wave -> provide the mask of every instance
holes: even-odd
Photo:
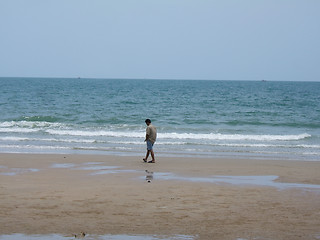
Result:
[[[299,140],[311,137],[311,135],[306,133],[295,135],[252,135],[230,134],[219,134],[221,133],[215,134],[212,133],[208,134],[204,134],[184,133],[162,133],[164,134],[159,134],[159,137],[163,138],[172,139],[183,139],[212,140],[244,140],[265,141],[276,141],[274,140],[282,141]]]
[[[27,137],[15,137],[9,136],[11,137],[0,137],[0,141],[30,141],[31,139]]]
[[[67,126],[63,124],[58,122],[54,123],[55,122],[39,121],[4,121],[6,122],[1,122],[0,125],[1,128],[14,128],[12,127],[21,128],[51,128],[63,127]]]
[[[270,122],[252,121],[246,121],[234,120],[230,120],[232,121],[222,122],[225,124],[231,126],[252,126],[257,127],[261,126],[280,127],[291,127],[296,128],[300,127],[311,128],[319,128],[320,126],[319,122],[284,122],[274,123]],[[270,115],[269,112],[268,115]]]
[[[264,143],[226,143],[228,142],[222,143],[195,142],[181,141],[164,141],[160,139],[157,143],[157,146],[181,146],[185,145],[194,146],[215,147],[246,148],[279,148],[286,149],[284,148],[293,149],[320,149],[320,145],[310,144],[311,145],[305,144],[280,144],[276,143],[272,144],[272,143],[268,144]],[[135,145],[140,146],[146,144],[142,141],[138,140],[134,140],[128,141],[129,140],[120,141],[115,139],[111,140],[103,140],[87,139],[77,138],[73,139],[55,138],[38,138],[16,137],[0,137],[0,141],[4,141],[8,143],[10,142],[14,143],[15,142],[26,142],[24,143],[32,142],[36,142],[57,144],[61,143],[78,144],[88,144],[93,146],[98,145],[102,146],[103,145],[113,144],[120,145]]]
[[[60,119],[56,117],[48,116],[23,116],[23,117],[16,119],[15,120],[19,122],[22,121],[39,122],[58,122]]]
[[[23,137],[15,137],[9,136],[11,137],[0,137],[0,141],[9,141],[14,142],[25,141],[23,142],[29,141],[48,142],[54,142],[73,143],[108,143],[104,141],[98,141],[94,139],[84,139],[80,138],[76,139],[67,139],[59,138],[61,139],[55,138],[37,138],[31,137],[33,138]]]
[[[87,131],[79,130],[61,130],[48,129],[46,132],[53,135],[65,135],[74,136],[93,137],[103,136],[110,137],[131,137],[135,138],[140,137],[138,138],[144,137],[145,132],[127,132],[107,131],[101,130],[97,131],[93,131],[85,130]]]
[[[25,122],[21,122],[17,125],[16,123],[12,122],[5,122],[0,124],[0,133],[33,133],[39,131],[51,135],[71,136],[88,137],[100,137],[133,138],[144,138],[144,131],[134,131],[130,130],[122,131],[103,130],[89,129],[84,130],[74,129],[64,129],[66,126],[56,123],[53,124],[45,122],[41,124],[35,124],[34,122],[30,122],[31,125],[26,124]],[[255,134],[251,135],[247,134],[233,134],[211,133],[207,134],[199,133],[170,133],[158,133],[158,138],[161,139],[192,140],[215,140],[219,141],[223,140],[230,141],[239,141],[243,140],[248,141],[296,141],[312,137],[310,134],[306,133],[291,135],[263,134]]]
[[[21,128],[0,128],[0,132],[5,133],[29,133],[39,131],[35,129]]]
[[[299,148],[320,149],[320,145],[310,144],[290,144],[266,143],[249,143],[251,142],[234,143],[222,142],[224,143],[217,142],[213,143],[207,142],[178,141],[175,139],[168,140],[160,139],[157,142],[157,146],[166,146],[173,145],[177,146],[186,145],[202,146],[219,147],[244,148],[245,147],[252,148],[294,148],[298,149]],[[72,143],[87,144],[109,144],[132,145],[145,145],[141,138],[140,139],[122,140],[117,140],[117,138],[107,140],[103,139],[97,140],[93,138],[87,139],[81,138],[50,138],[20,137],[16,137],[10,136],[8,137],[0,137],[0,141],[11,142],[26,142],[58,143],[67,143],[74,144]]]
[[[168,139],[183,139],[206,140],[243,140],[266,141],[276,141],[274,140],[282,141],[286,141],[299,140],[311,137],[311,135],[306,133],[295,135],[252,135],[230,134],[217,134],[209,133],[211,134],[188,133],[159,133],[157,138]],[[139,138],[144,137],[144,132],[132,132],[102,131],[93,131],[71,130],[53,130],[49,129],[47,132],[54,135],[59,135],[82,136],[90,137],[99,136],[114,137]]]
[[[49,122],[54,120],[47,117],[40,117],[36,116],[28,118],[23,116],[23,120],[17,121],[10,121],[0,122],[0,133],[25,133],[23,134],[39,132],[41,134],[47,134],[55,136],[66,136],[91,137],[129,138],[144,138],[145,133],[143,128],[139,125],[129,125],[125,124],[115,125],[109,125],[102,129],[103,126],[96,127],[90,126],[74,125],[70,123],[69,124],[58,122]],[[189,142],[191,140],[200,140],[223,141],[296,141],[312,137],[310,134],[306,133],[287,135],[275,134],[234,134],[212,133],[163,132],[159,132],[158,137],[160,139],[175,140],[180,140]]]
[[[320,149],[320,145],[312,145],[302,144],[294,145],[296,144],[291,145],[287,145],[271,144],[253,144],[255,143],[249,144],[245,144],[247,143],[241,144],[233,144],[235,143],[230,144],[226,143],[221,143],[223,144],[207,144],[210,146],[229,147],[238,147],[240,148],[244,147],[253,148],[251,147],[258,148],[283,148],[281,149],[290,148],[305,148],[316,149]],[[195,144],[194,144],[192,145],[197,145]]]
[[[66,150],[70,149],[70,147],[58,146],[48,146],[32,145],[0,145],[0,148],[4,148],[21,149],[40,149],[47,150],[45,149],[58,150]]]
[[[71,146],[61,146],[53,145],[55,146],[43,145],[34,145],[30,144],[26,145],[6,144],[0,144],[0,149],[5,150],[3,149],[25,150],[23,149],[36,150],[85,150],[106,151],[119,150],[123,151],[127,150],[134,151],[138,150],[134,147],[131,146],[134,144],[126,144],[122,146],[95,146],[91,145]],[[219,151],[232,152],[250,152],[270,154],[271,153],[277,154],[284,153],[284,151],[272,151],[273,147],[277,147],[276,145],[270,146],[272,145],[266,146],[253,144],[251,145],[222,145],[218,144],[217,146],[224,147],[222,146],[231,147],[241,147],[234,149],[228,149],[230,148],[225,149],[219,148],[218,152]],[[211,148],[205,148],[205,149],[194,147],[196,148],[184,148],[184,151],[197,152],[203,152],[212,153],[217,152],[217,149]],[[320,155],[319,151],[311,152],[307,152],[298,152],[301,154]],[[289,146],[289,148],[299,147],[305,148],[309,148],[310,146],[300,146]],[[157,150],[160,152],[166,151],[169,149],[161,149],[161,148]],[[267,151],[261,151],[264,147],[270,148]],[[320,149],[319,145],[315,146],[310,147]],[[288,151],[287,153],[294,154],[295,152]],[[287,145],[282,147],[288,147]],[[285,148],[279,148],[284,150]],[[177,148],[175,152],[178,152]]]

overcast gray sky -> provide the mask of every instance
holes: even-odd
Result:
[[[142,78],[175,79],[257,80],[271,80],[320,81],[320,0],[143,0],[0,0],[0,77],[80,77],[103,78]]]

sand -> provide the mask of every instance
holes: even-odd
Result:
[[[201,178],[210,178],[214,176],[280,176],[276,181],[280,183],[292,183],[320,185],[320,162],[311,162],[267,160],[172,158],[159,157],[155,164],[142,163],[142,157],[47,154],[0,154],[0,235],[17,233],[30,234],[58,234],[71,235],[82,231],[92,234],[120,234],[173,235],[180,234],[194,236],[194,239],[291,239],[320,239],[320,189],[270,187],[261,185],[242,185],[196,181]],[[185,178],[163,179],[161,173],[169,173]],[[194,181],[187,181],[188,177]]]

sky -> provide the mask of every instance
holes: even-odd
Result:
[[[0,0],[0,77],[41,77],[124,78],[234,80],[264,80],[301,81],[320,81],[320,0],[136,0]]]

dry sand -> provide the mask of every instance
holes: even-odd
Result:
[[[260,176],[274,175],[279,176],[278,182],[311,184],[320,185],[320,162],[311,162],[264,160],[173,158],[158,158],[155,164],[142,163],[142,158],[117,156],[14,154],[0,154],[0,235],[13,233],[36,234],[58,233],[67,235],[83,231],[92,234],[145,234],[170,235],[181,234],[194,236],[198,239],[289,239],[320,239],[320,190],[311,190],[290,188],[286,189],[254,185],[244,186],[175,180],[163,180],[155,178],[149,183],[145,180],[146,174],[145,170],[156,173],[167,172],[186,177],[210,177],[214,175],[241,176],[262,175]],[[118,166],[115,171],[97,175],[100,166]]]

